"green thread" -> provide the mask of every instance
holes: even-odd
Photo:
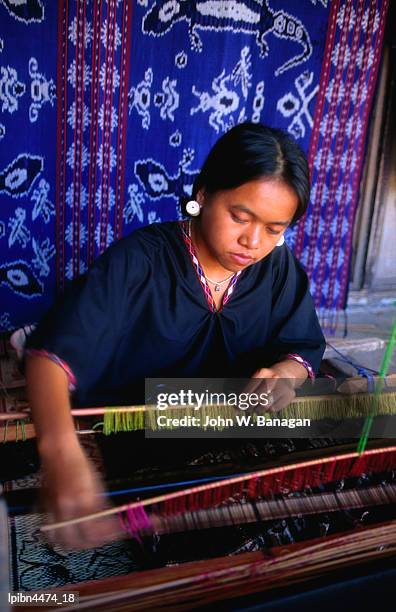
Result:
[[[381,392],[384,386],[385,378],[388,372],[396,340],[396,319],[395,317],[391,332],[383,358],[379,375],[380,378],[376,385],[375,395],[373,401],[371,412],[367,417],[364,424],[361,436],[358,443],[357,451],[360,455],[364,452],[375,415],[378,415],[379,399]]]
[[[101,426],[103,427],[104,424],[103,421],[101,421],[92,426],[92,429],[95,430]]]
[[[7,419],[5,425],[4,430],[3,443],[5,443],[7,442],[8,434],[8,426],[9,422]]]
[[[269,412],[264,413],[269,418],[292,419],[300,419],[309,418],[313,420],[331,419],[338,420],[367,417],[371,412],[374,400],[377,405],[377,414],[387,416],[396,415],[396,393],[383,393],[377,396],[373,394],[361,393],[352,395],[335,395],[328,398],[323,397],[319,400],[314,397],[296,401],[277,413]],[[207,417],[215,419],[220,416],[224,418],[235,418],[236,413],[241,415],[245,412],[233,406],[221,405],[208,405],[196,411],[193,407],[171,408],[161,412],[151,408],[138,410],[133,412],[127,411],[106,409],[103,417],[103,421],[95,424],[92,429],[102,428],[102,434],[109,435],[115,433],[141,430],[145,428],[159,430],[157,419],[159,415],[172,419],[179,419],[183,417],[197,417],[201,419],[201,423],[205,422]],[[219,425],[208,429],[223,430],[224,426]],[[248,414],[262,414],[265,412],[249,411]],[[178,427],[170,425],[169,430]]]
[[[132,412],[128,411],[114,410],[108,410],[104,413],[103,428],[103,434],[106,435],[119,432],[142,430],[144,427],[145,412],[143,408],[141,410]]]
[[[374,395],[362,394],[335,396],[331,398],[322,398],[318,401],[314,398],[308,398],[294,403],[278,412],[264,412],[250,411],[246,414],[265,414],[267,418],[294,419],[305,419],[318,420],[327,419],[340,420],[366,417],[370,412]],[[219,417],[235,419],[235,415],[241,415],[245,412],[234,407],[221,405],[223,406],[203,406],[199,411],[189,408],[181,410],[176,408],[166,410],[161,413],[169,419],[179,419],[184,416],[201,418],[201,423],[206,422],[206,417],[215,418]],[[379,414],[386,415],[396,415],[396,394],[387,393],[378,398]],[[171,424],[166,427],[159,427],[157,422],[158,412],[153,409],[145,412],[146,427],[152,430],[178,428]],[[217,425],[205,428],[223,430],[226,426]]]
[[[22,419],[21,424],[22,440],[22,441],[26,441],[26,432],[25,423]]]

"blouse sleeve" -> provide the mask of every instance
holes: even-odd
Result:
[[[96,381],[103,375],[117,349],[126,317],[127,296],[133,285],[138,284],[144,269],[141,262],[136,263],[121,241],[112,247],[97,259],[86,275],[74,281],[42,320],[29,338],[27,344],[27,354],[39,352],[58,362],[68,374],[69,381],[76,389],[84,389],[95,385]]]
[[[286,358],[294,358],[305,366],[309,374],[317,374],[325,348],[325,340],[319,324],[312,298],[310,293],[307,275],[297,260],[285,245],[275,254],[273,270],[273,282],[271,324],[271,336],[266,349],[267,360],[272,364]],[[310,365],[313,372],[308,369]]]

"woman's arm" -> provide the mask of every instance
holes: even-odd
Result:
[[[65,371],[53,361],[43,356],[28,356],[26,362],[26,373],[30,405],[34,419],[39,452],[44,454],[53,452],[54,444],[73,447],[78,445],[77,439],[71,414],[68,387],[68,379]]]
[[[297,374],[298,379],[305,378],[308,372],[311,379],[318,372],[325,347],[325,340],[318,319],[310,292],[307,275],[299,263],[285,245],[275,253],[273,267],[272,305],[270,327],[271,335],[264,348],[266,366],[282,370],[282,376],[287,379],[289,374],[283,375],[284,368],[287,364],[287,370],[292,372],[291,377],[297,370],[294,365],[293,360],[302,367]]]
[[[295,386],[299,386],[307,379],[308,373],[305,367],[296,361],[290,359],[286,359],[272,365],[270,368],[262,368],[258,370],[253,374],[253,378],[277,378],[290,379],[294,381]]]
[[[258,393],[262,392],[269,393],[271,398],[271,404],[265,409],[271,412],[276,412],[288,406],[296,396],[295,389],[301,386],[307,378],[308,374],[307,369],[298,362],[291,359],[285,359],[274,364],[268,368],[260,368],[253,374],[246,390],[251,393]]]
[[[67,375],[61,367],[46,357],[36,356],[27,356],[26,371],[29,398],[37,436],[37,443],[45,482],[44,497],[45,507],[51,515],[52,520],[59,521],[66,520],[94,512],[104,507],[104,491],[101,482],[79,443],[71,414]],[[70,548],[83,548],[97,546],[117,537],[118,528],[113,520],[84,522],[81,526],[64,528],[54,531],[52,539]]]

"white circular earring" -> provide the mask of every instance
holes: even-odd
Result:
[[[189,215],[194,217],[199,215],[200,213],[201,207],[197,201],[195,200],[191,200],[186,203],[186,210]]]
[[[285,241],[284,236],[283,234],[276,244],[277,247],[279,247],[283,245]]]

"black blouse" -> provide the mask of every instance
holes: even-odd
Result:
[[[260,367],[268,367],[289,353],[297,353],[317,371],[324,351],[324,340],[309,291],[306,274],[287,246],[277,247],[266,258],[242,271],[228,300],[217,312],[211,309],[184,240],[181,225],[175,221],[142,227],[113,245],[96,261],[85,276],[72,283],[68,290],[42,321],[29,339],[27,348],[44,350],[69,368],[76,383],[74,403],[81,406],[117,405],[144,402],[144,379],[151,377],[248,377]]]

